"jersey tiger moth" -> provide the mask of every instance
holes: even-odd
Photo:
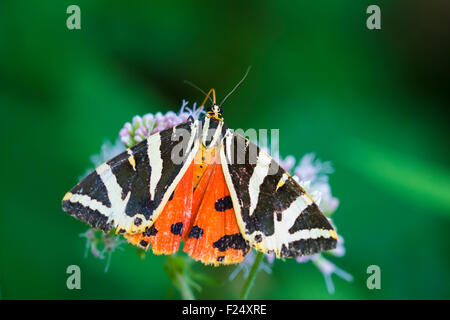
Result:
[[[266,253],[274,252],[277,257],[296,257],[336,248],[337,235],[328,220],[304,189],[263,150],[250,141],[227,127],[223,120],[221,108],[215,103],[215,92],[212,88],[206,98],[213,93],[213,105],[207,109],[206,115],[201,121],[190,118],[187,122],[154,134],[110,160],[99,166],[65,195],[62,202],[62,210],[92,226],[107,232],[113,228],[131,243],[145,249],[151,247],[154,254],[172,254],[178,251],[181,241],[184,241],[184,251],[193,258],[206,264],[221,265],[241,262],[252,247]]]

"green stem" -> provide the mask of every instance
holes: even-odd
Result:
[[[259,270],[259,267],[261,263],[264,256],[264,252],[257,252],[257,254],[248,277],[241,292],[240,299],[243,300],[247,300],[249,292],[253,285],[257,274]]]
[[[185,277],[181,274],[177,273],[176,276],[178,282],[181,295],[181,296],[183,300],[195,300],[195,297]]]

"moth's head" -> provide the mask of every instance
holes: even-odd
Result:
[[[206,117],[216,119],[220,121],[223,121],[222,110],[218,105],[214,104],[206,109]]]

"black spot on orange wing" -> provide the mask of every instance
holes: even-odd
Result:
[[[226,256],[218,256],[217,259],[218,262],[220,262],[224,261],[225,257]]]
[[[247,242],[242,236],[240,233],[230,235],[226,235],[220,238],[220,239],[213,243],[213,247],[218,249],[220,252],[224,252],[229,248],[243,251],[244,255],[248,252],[250,248]]]
[[[174,193],[174,190],[168,200],[171,201],[173,199],[175,191]]]
[[[144,240],[141,240],[140,243],[141,246],[146,247],[148,246],[148,242]]]
[[[142,221],[142,219],[138,217],[136,219],[135,217],[134,224],[137,226],[141,225]]]
[[[189,234],[189,238],[193,238],[197,239],[201,237],[203,234],[203,229],[197,226],[193,226]]]
[[[155,236],[158,232],[158,231],[154,225],[150,226],[152,227],[146,227],[144,232],[141,234],[144,236]]]
[[[218,211],[223,212],[225,211],[233,208],[232,200],[230,196],[227,196],[216,200],[215,205],[215,210]]]
[[[183,223],[181,222],[177,222],[179,223],[172,224],[171,227],[171,232],[175,235],[180,235],[181,237],[183,227]]]

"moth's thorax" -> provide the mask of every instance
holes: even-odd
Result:
[[[202,127],[201,134],[201,142],[204,148],[209,149],[214,147],[218,145],[221,141],[223,136],[223,132],[224,126],[223,120],[220,120],[214,117],[210,117],[206,116],[201,123]]]
[[[212,118],[216,119],[220,121],[223,121],[222,110],[218,105],[215,104],[213,105],[207,109],[206,113],[206,117],[208,118]]]

